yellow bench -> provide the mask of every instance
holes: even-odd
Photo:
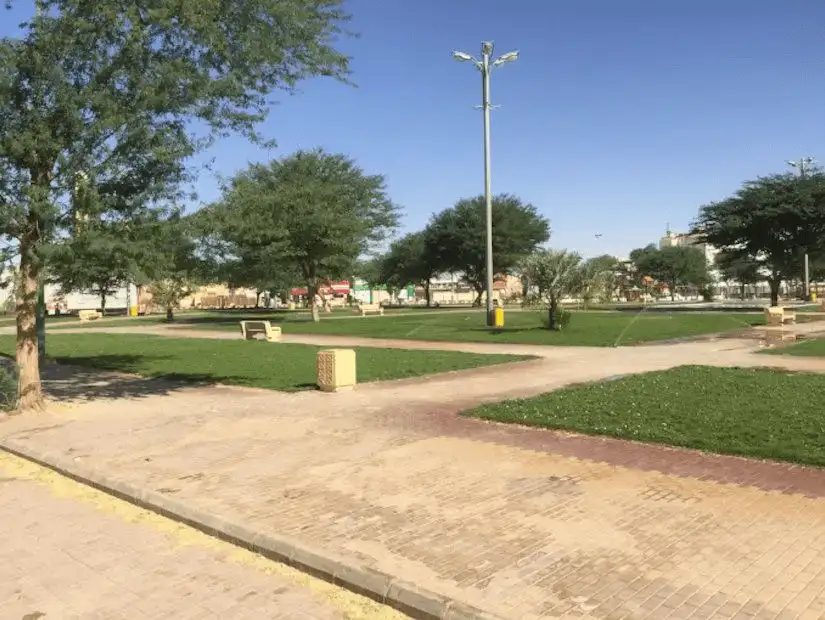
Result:
[[[78,316],[81,322],[86,322],[102,318],[103,314],[95,310],[81,310],[78,312]]]
[[[772,326],[781,326],[787,323],[795,323],[796,316],[794,309],[775,306],[765,308],[765,313],[767,325]]]
[[[259,335],[264,335],[266,340],[270,342],[277,342],[281,337],[281,327],[271,327],[270,321],[262,320],[246,320],[240,322],[242,335],[245,340],[252,340],[257,339]]]
[[[378,314],[383,317],[384,311],[383,307],[379,304],[360,304],[358,308],[359,310],[360,316],[365,316],[369,313]]]

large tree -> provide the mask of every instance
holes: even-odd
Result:
[[[430,229],[408,234],[393,243],[387,253],[381,258],[379,279],[394,290],[400,290],[409,284],[418,285],[424,288],[427,306],[431,305],[431,292],[430,288],[431,280],[439,273],[439,267],[436,255],[430,251],[428,240]]]
[[[477,292],[476,304],[480,305],[486,282],[486,203],[483,195],[461,200],[452,207],[433,217],[428,227],[428,250],[440,270],[461,273],[464,279]],[[536,207],[513,195],[503,194],[493,197],[492,213],[493,275],[509,274],[518,264],[521,259],[532,252],[549,239],[550,229],[548,220],[537,212]]]
[[[715,263],[725,281],[732,281],[736,282],[740,290],[740,298],[744,300],[747,286],[756,284],[764,279],[761,269],[760,261],[744,252],[733,249],[726,249],[719,252],[715,258]]]
[[[556,322],[561,301],[565,296],[579,293],[582,280],[581,269],[581,256],[577,253],[564,250],[541,250],[530,254],[522,258],[519,267],[522,274],[529,279],[530,285],[534,290],[534,301],[547,308],[548,316],[548,329],[557,331],[561,326]]]
[[[671,246],[658,249],[652,245],[632,251],[630,256],[640,274],[652,277],[660,283],[667,285],[673,300],[678,287],[687,286],[703,287],[709,283],[710,279],[707,262],[704,252],[699,248],[691,246]]]
[[[63,230],[65,234],[44,251],[47,255],[48,279],[60,285],[63,293],[76,292],[90,292],[99,296],[101,310],[105,312],[108,297],[113,294],[125,284],[141,279],[140,263],[153,263],[155,250],[158,246],[153,225],[163,213],[159,208],[134,208],[125,219],[118,213],[108,213],[101,197],[87,175],[77,177],[71,199],[70,224]]]
[[[739,253],[755,261],[764,269],[771,291],[771,305],[777,305],[781,283],[799,276],[802,272],[803,256],[807,252],[813,255],[821,253],[825,239],[825,176],[820,171],[800,177],[789,174],[774,175],[747,182],[736,194],[726,199],[701,207],[694,229],[706,242],[722,249]]]
[[[204,261],[197,251],[196,232],[188,218],[180,218],[180,210],[175,210],[167,217],[144,223],[143,232],[150,235],[152,243],[142,245],[143,253],[138,256],[137,260],[140,267],[138,283],[147,287],[156,305],[161,305],[167,312],[167,320],[174,320],[173,312],[184,298],[195,292],[200,284],[208,280],[211,274],[210,261]]]
[[[19,258],[22,290],[18,305],[17,338],[20,408],[37,407],[42,402],[35,325],[37,295],[48,248],[69,222],[69,195],[78,172],[93,177],[106,210],[127,218],[134,207],[169,197],[188,176],[183,161],[216,135],[237,130],[255,138],[254,125],[268,114],[270,92],[281,87],[291,91],[302,78],[323,75],[345,77],[348,60],[332,48],[341,23],[348,17],[340,10],[341,0],[217,0],[197,2],[163,2],[156,0],[37,0],[37,14],[22,25],[20,37],[0,39],[0,235],[10,240]]]
[[[265,165],[256,164],[233,179],[220,202],[209,209],[209,216],[214,221],[218,237],[228,244],[229,252],[243,266],[243,257],[256,256],[255,270],[265,266],[274,270],[292,266],[298,269],[308,290],[314,320],[321,320],[315,298],[323,286],[335,280],[351,276],[359,257],[374,248],[397,224],[397,209],[387,195],[383,176],[366,174],[347,156],[315,150],[300,152]]]

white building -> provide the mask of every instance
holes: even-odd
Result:
[[[45,288],[45,300],[48,313],[53,314],[58,306],[62,313],[88,309],[100,309],[101,301],[100,296],[92,293],[70,293],[62,296],[59,285],[48,284]],[[130,285],[128,291],[124,285],[107,297],[106,304],[107,309],[121,309],[125,311],[128,302],[135,306],[137,299],[137,291],[135,285]],[[0,289],[0,308],[7,310],[12,309],[14,291],[12,285],[7,285]],[[3,283],[8,283],[13,276],[11,272],[7,271],[0,278]]]
[[[659,249],[663,249],[667,247],[694,247],[700,249],[703,253],[707,262],[708,262],[712,277],[717,281],[719,278],[719,273],[715,265],[715,258],[719,251],[715,246],[702,242],[698,235],[694,235],[685,233],[674,233],[668,228],[665,236],[660,239],[659,244]]]

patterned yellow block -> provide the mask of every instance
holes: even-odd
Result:
[[[317,386],[321,391],[333,392],[345,389],[351,389],[356,383],[356,358],[355,351],[351,349],[330,349],[319,351],[317,355]]]

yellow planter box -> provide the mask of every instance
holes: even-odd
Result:
[[[356,383],[356,358],[355,351],[351,349],[330,349],[317,352],[317,385],[320,390],[328,392],[334,392],[353,388]]]

